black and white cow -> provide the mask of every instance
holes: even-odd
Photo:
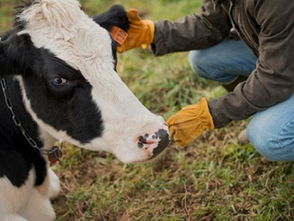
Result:
[[[59,181],[55,174],[49,169],[46,151],[50,149],[56,141],[65,141],[87,149],[99,151],[108,151],[114,153],[117,158],[126,163],[146,161],[158,155],[169,143],[169,137],[166,124],[162,118],[153,114],[144,107],[122,81],[115,70],[115,57],[113,51],[115,44],[105,28],[110,29],[114,24],[126,30],[128,26],[126,14],[119,6],[93,19],[88,17],[81,9],[77,0],[35,0],[27,3],[18,14],[15,29],[5,35],[0,42],[0,79],[2,77],[0,95],[0,221],[50,221],[55,219],[55,215],[49,199],[57,195],[59,191]]]

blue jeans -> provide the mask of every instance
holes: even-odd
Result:
[[[261,154],[271,161],[294,161],[294,95],[287,100],[271,107],[264,111],[257,113],[250,122],[247,128],[247,134],[250,141]],[[189,60],[194,72],[207,79],[217,81],[223,83],[227,83],[232,81],[239,76],[249,76],[251,72],[255,69],[257,58],[246,45],[243,41],[226,40],[217,45],[207,49],[195,51],[191,51],[189,55]]]

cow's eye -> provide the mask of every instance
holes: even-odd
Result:
[[[55,76],[50,79],[49,80],[48,89],[54,94],[58,96],[66,96],[71,95],[72,89],[74,88],[75,84],[74,82],[65,78],[59,76]]]
[[[68,81],[66,79],[59,77],[57,77],[53,79],[52,83],[56,86],[62,86],[66,84],[67,84]]]

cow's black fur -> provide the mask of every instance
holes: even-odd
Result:
[[[31,168],[34,166],[36,173],[36,179],[35,184],[40,185],[43,181],[46,175],[46,167],[45,162],[39,151],[31,147],[30,145],[20,131],[15,125],[12,119],[11,115],[6,106],[3,94],[1,89],[0,96],[0,148],[0,177],[6,176],[15,186],[19,187],[24,184]],[[20,89],[18,83],[12,80],[12,77],[6,77],[7,81],[8,94],[14,106],[15,111],[29,135],[35,139],[39,146],[42,146],[42,142],[39,140],[38,135],[37,126],[25,109],[20,94]]]
[[[12,103],[15,113],[20,120],[26,131],[38,144],[41,148],[43,146],[38,133],[38,127],[30,115],[25,108],[22,99],[20,86],[17,80],[13,80],[15,75],[21,75],[23,79],[25,90],[33,109],[38,116],[42,116],[42,120],[48,124],[59,130],[65,130],[71,136],[84,143],[88,142],[92,138],[97,137],[103,133],[103,124],[101,115],[97,114],[97,108],[91,100],[91,85],[87,82],[79,71],[75,70],[46,49],[39,49],[35,48],[29,36],[25,35],[19,36],[15,34],[26,25],[17,23],[15,29],[4,36],[0,45],[0,77],[6,79],[8,91],[7,93]],[[1,90],[0,96],[0,178],[5,176],[10,180],[12,184],[18,187],[24,184],[28,176],[29,171],[34,167],[36,172],[36,176],[35,185],[41,185],[46,177],[46,162],[38,150],[32,148],[20,131],[13,123],[11,114],[5,104],[3,92]],[[115,6],[107,12],[94,17],[95,22],[109,30],[114,24],[127,31],[128,27],[128,22],[126,13],[123,8],[119,6]],[[58,78],[63,78],[71,80],[60,88]],[[114,57],[117,44],[113,43]],[[85,114],[86,111],[87,117],[83,119],[79,118]]]
[[[119,5],[115,5],[108,11],[100,14],[93,17],[94,21],[99,24],[103,27],[109,31],[113,26],[117,26],[126,31],[129,29],[129,24],[127,16],[125,10]]]

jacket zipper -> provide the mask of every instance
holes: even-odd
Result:
[[[230,1],[229,12],[229,18],[232,26],[231,31],[231,32],[235,32],[237,33],[240,38],[241,36],[239,32],[236,27],[236,25],[233,19],[232,12],[234,4],[233,1]]]

